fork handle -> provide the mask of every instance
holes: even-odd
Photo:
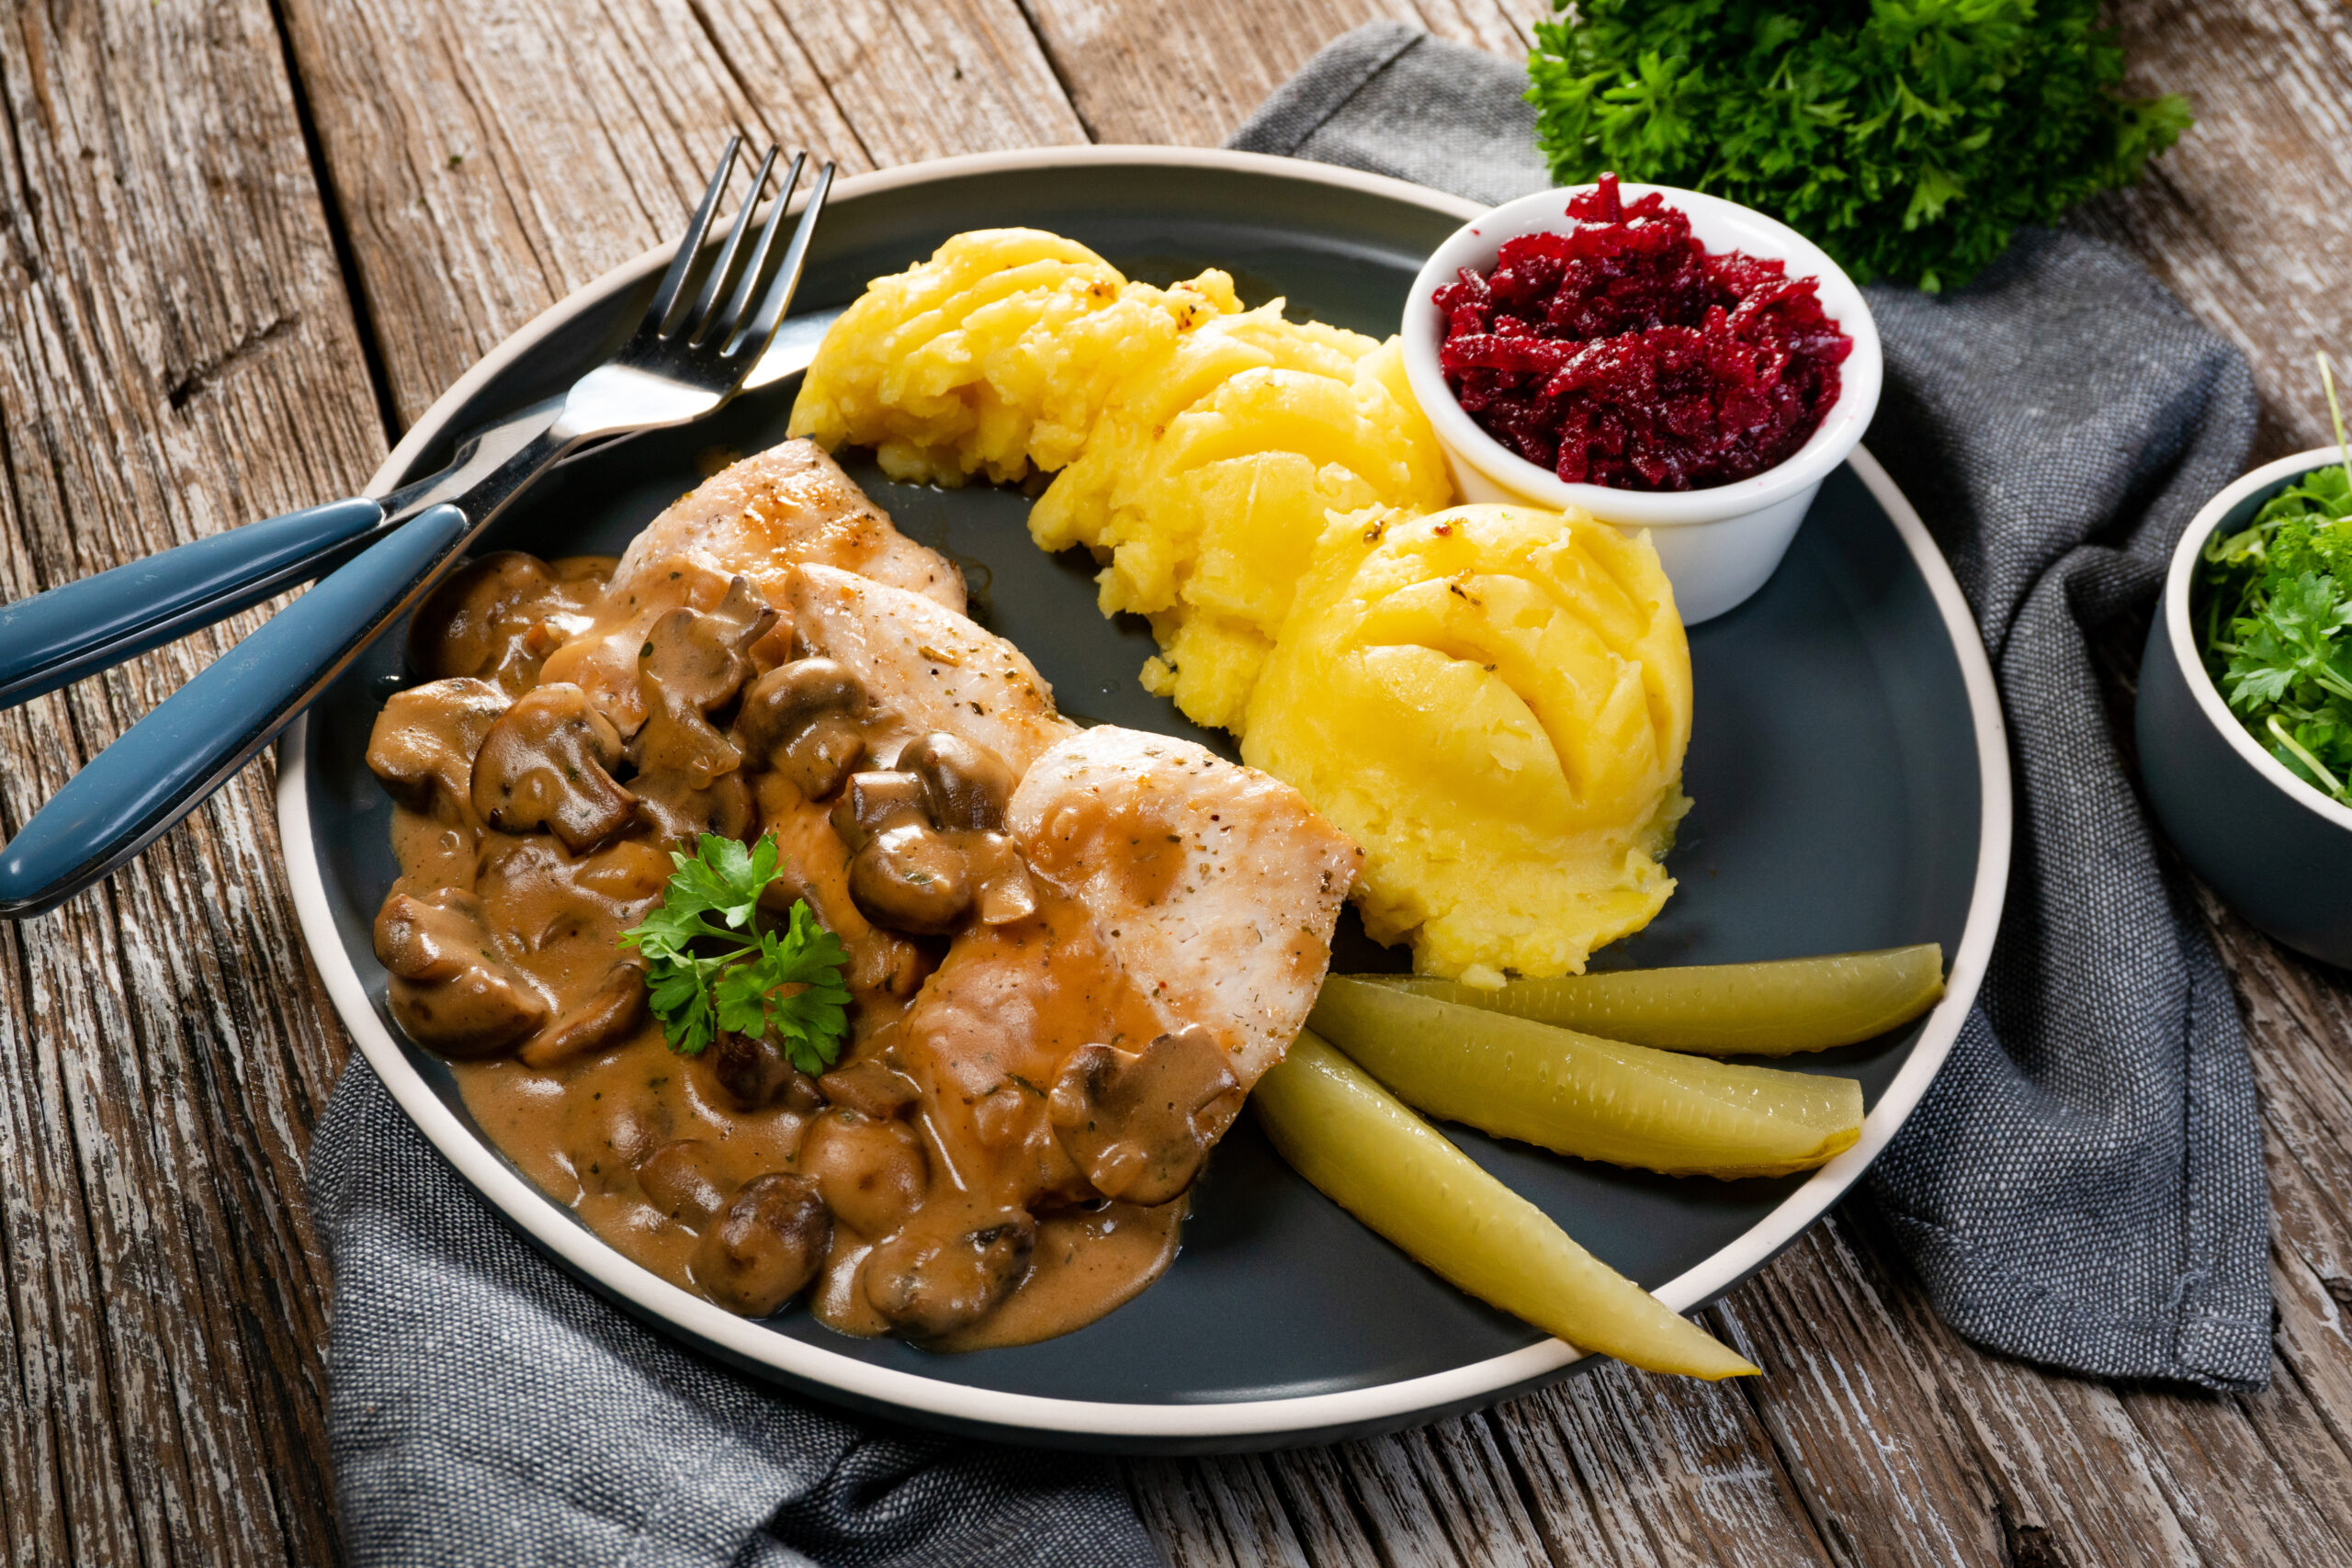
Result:
[[[443,504],[414,516],[281,611],[146,716],[81,770],[0,851],[0,918],[23,918],[53,907],[126,862],[186,814],[262,748],[389,624],[388,609],[410,600],[446,564],[472,530],[458,507]]]
[[[231,529],[0,607],[0,708],[15,705],[157,647],[331,569],[349,547],[385,522],[385,508],[376,500],[355,496]]]

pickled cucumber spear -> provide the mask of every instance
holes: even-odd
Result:
[[[1430,1114],[1577,1156],[1679,1175],[1710,1175],[1729,1179],[1783,1174],[1820,1165],[1858,1140],[1864,1111],[1860,1085],[1851,1079],[1735,1065],[1619,1043],[1543,1023],[1428,998],[1398,987],[1336,976],[1327,979],[1309,1023],[1409,1104]]]
[[[1818,1050],[1872,1038],[1924,1014],[1944,993],[1940,945],[1928,943],[1879,951],[1773,962],[1623,971],[1512,981],[1497,989],[1483,989],[1450,980],[1402,976],[1358,976],[1430,998],[1555,1024],[1639,1045],[1711,1055],[1783,1055]]]
[[[1541,1211],[1482,1169],[1345,1057],[1310,1032],[1302,1032],[1283,1061],[1261,1077],[1250,1100],[1277,1150],[1311,1183],[1377,1233],[1459,1288],[1570,1343],[1649,1370],[1713,1380],[1758,1373],[1757,1368],[1578,1247]]]

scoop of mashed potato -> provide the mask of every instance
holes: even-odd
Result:
[[[913,269],[875,280],[830,331],[812,363],[792,412],[789,434],[812,437],[830,450],[845,444],[875,447],[883,469],[896,479],[959,485],[975,473],[1001,483],[1065,466],[1077,457],[1104,403],[1143,364],[1161,361],[1178,338],[1207,321],[1239,310],[1229,276],[1213,270],[1166,289],[1131,282],[1083,244],[1035,229],[1000,229],[959,233]]]
[[[1691,680],[1685,633],[1654,547],[1581,513],[1476,504],[1416,518],[1373,513],[1332,519],[1249,703],[1244,760],[1292,783],[1366,852],[1359,905],[1370,935],[1385,942],[1410,940],[1419,972],[1479,982],[1581,972],[1592,949],[1645,927],[1675,886],[1658,862],[1685,804],[1678,785],[1691,717]]]
[[[827,335],[796,403],[789,429],[828,446],[869,445],[892,477],[955,484],[976,473],[1003,482],[1036,470],[1057,474],[1031,513],[1032,536],[1047,550],[1084,545],[1102,561],[1101,608],[1148,616],[1161,649],[1142,677],[1198,723],[1240,730],[1252,690],[1329,512],[1377,505],[1429,510],[1453,499],[1441,450],[1406,387],[1397,345],[1327,325],[1284,320],[1282,300],[1242,313],[1227,276],[1212,271],[1165,290],[1129,281],[1082,244],[1035,230],[993,230],[958,235],[914,269],[876,281]]]
[[[1031,513],[1032,536],[1047,549],[1082,543],[1108,563],[1099,581],[1102,609],[1148,615],[1163,651],[1142,672],[1147,688],[1170,697],[1196,722],[1240,732],[1256,682],[1330,513],[1381,505],[1430,511],[1452,501],[1451,484],[1433,435],[1406,388],[1398,346],[1329,326],[1283,321],[1278,300],[1255,311],[1210,321],[1178,344],[1164,363],[1125,382],[1107,405],[1080,458],[1056,479]]]

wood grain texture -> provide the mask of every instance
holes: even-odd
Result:
[[[853,170],[967,152],[1087,140],[1214,143],[1329,37],[1381,16],[1510,54],[1524,48],[1527,0],[675,0],[592,6],[575,0],[261,0],[79,7],[10,0],[0,27],[0,592],[13,597],[194,535],[351,488],[402,425],[492,344],[568,291],[673,232],[728,130],[819,147]],[[1965,1563],[2023,1567],[2352,1562],[2352,998],[2345,977],[2283,953],[2206,903],[2247,1013],[2264,1101],[2279,1318],[2275,1386],[2244,1400],[2095,1383],[1981,1354],[1939,1323],[1882,1236],[1842,1212],[1708,1315],[1770,1375],[1709,1387],[1608,1367],[1492,1410],[1383,1439],[1294,1453],[1128,1464],[1130,1491],[1177,1567]],[[102,892],[0,939],[0,1562],[332,1563],[335,1539],[320,1415],[326,1290],[299,1203],[301,1150],[343,1047],[294,937],[259,767]],[[2136,85],[2190,93],[2201,124],[2142,190],[2098,202],[2075,221],[2127,246],[2255,357],[2270,451],[2321,438],[2308,356],[2352,321],[2352,256],[2334,199],[2352,160],[2346,13],[2324,0],[2120,0]],[[233,637],[234,627],[0,717],[0,827],[13,828],[73,767]]]
[[[323,1282],[299,1204],[302,1148],[344,1047],[312,997],[287,910],[261,765],[102,890],[0,934],[0,1258],[6,1265],[6,1379],[0,1399],[0,1546],[15,1563],[331,1561],[335,1533],[322,1452]],[[258,4],[0,10],[0,175],[6,238],[0,264],[0,589],[11,598],[237,522],[349,490],[372,464],[383,439],[267,8]],[[0,716],[0,816],[11,832],[76,766],[240,633],[234,626]]]
[[[2352,185],[2352,102],[2342,90],[2352,63],[2352,12],[2332,0],[2123,0],[2114,9],[2128,53],[2131,91],[2184,93],[2199,121],[2139,188],[2095,201],[2080,217],[2084,228],[2130,247],[2206,321],[2234,338],[2250,355],[2265,401],[2259,454],[2269,458],[2331,440],[2313,355],[2352,353],[2352,222],[2342,196]]]
[[[1097,141],[1213,145],[1224,140],[1271,91],[1337,34],[1366,22],[1386,18],[1420,26],[1442,37],[1505,52],[1522,52],[1528,43],[1521,16],[1537,9],[1511,0],[1248,0],[1247,4],[1140,5],[1132,0],[1023,0],[1087,130]]]
[[[617,8],[563,0],[520,0],[486,10],[460,0],[286,0],[288,30],[349,231],[359,294],[379,327],[392,398],[401,423],[411,422],[481,353],[548,305],[617,264],[677,235],[729,130],[831,155],[847,171],[952,152],[1083,140],[1083,133],[1012,0],[895,6],[814,0],[664,0]]]

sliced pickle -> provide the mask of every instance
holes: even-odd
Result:
[[[1311,1032],[1302,1032],[1283,1063],[1262,1076],[1250,1101],[1275,1147],[1307,1180],[1375,1232],[1462,1290],[1572,1344],[1648,1370],[1713,1380],[1757,1373],[1757,1368],[1585,1251],[1539,1210],[1476,1165],[1346,1058]]]
[[[1708,1055],[1783,1055],[1818,1050],[1871,1039],[1922,1015],[1944,995],[1940,944],[1927,943],[1887,950],[1772,962],[1622,971],[1512,981],[1497,989],[1483,989],[1450,980],[1402,976],[1359,976],[1430,998],[1584,1031],[1634,1044]]]
[[[1424,1111],[1576,1156],[1679,1175],[1713,1175],[1725,1179],[1785,1174],[1818,1166],[1856,1143],[1864,1113],[1860,1085],[1851,1079],[1729,1064],[1614,1042],[1554,1026],[1423,997],[1397,987],[1334,976],[1326,982],[1309,1023],[1408,1103]]]

